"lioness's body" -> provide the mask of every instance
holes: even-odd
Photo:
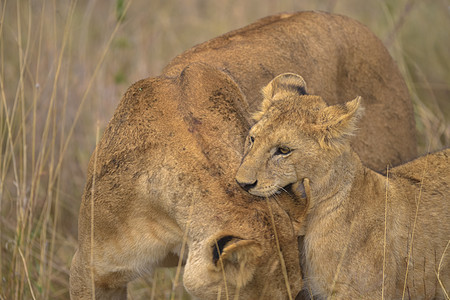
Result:
[[[343,105],[327,106],[321,97],[306,95],[304,80],[293,73],[277,76],[264,90],[263,110],[255,116],[258,121],[250,131],[244,158],[236,176],[237,181],[252,194],[260,196],[270,196],[292,185],[292,190],[306,209],[297,214],[304,231],[304,269],[305,289],[311,292],[314,298],[357,299],[401,299],[404,292],[405,299],[443,299],[445,290],[450,292],[450,149],[425,156],[390,170],[387,177],[369,169],[362,164],[358,156],[349,146],[349,136],[354,134],[356,120],[361,116],[360,97]]]
[[[203,299],[216,299],[218,291],[226,298],[222,272],[213,258],[213,239],[229,235],[254,242],[231,259],[238,266],[246,266],[242,272],[231,263],[225,270],[229,280],[228,292],[231,298],[238,283],[242,285],[240,291],[241,298],[285,298],[288,294],[266,203],[255,199],[235,187],[233,178],[239,163],[244,135],[249,127],[250,115],[260,103],[256,96],[261,88],[276,74],[289,71],[299,72],[309,80],[312,89],[319,91],[333,102],[362,93],[368,100],[366,117],[362,122],[361,138],[355,140],[355,147],[365,162],[382,171],[388,163],[397,164],[414,156],[416,143],[413,113],[406,86],[393,61],[382,44],[366,27],[345,17],[322,13],[308,12],[275,16],[263,19],[251,25],[195,47],[174,59],[160,76],[143,80],[133,85],[125,94],[92,157],[79,215],[79,246],[71,267],[71,298],[76,299],[90,299],[93,285],[98,298],[125,298],[127,282],[162,265],[174,255],[180,255],[184,234],[187,229],[187,256],[183,282],[190,292]],[[295,237],[288,215],[272,204],[291,291],[294,295],[301,286]],[[259,249],[251,259],[246,256],[253,246]],[[94,247],[91,253],[91,225],[94,225]],[[93,281],[90,265],[93,252]],[[92,224],[91,203],[94,211]]]
[[[285,14],[268,17],[246,27],[237,30],[192,48],[174,59],[164,70],[167,75],[176,76],[190,63],[197,61],[203,62],[229,73],[239,86],[248,103],[250,112],[257,111],[261,102],[259,90],[278,74],[289,72],[300,74],[308,83],[308,91],[312,94],[321,96],[330,104],[342,103],[344,99],[351,99],[359,95],[364,99],[366,112],[360,124],[357,138],[352,141],[352,146],[367,166],[376,170],[384,171],[389,164],[396,165],[412,159],[417,156],[414,115],[406,85],[395,63],[382,43],[369,29],[358,22],[343,16],[320,12],[302,12],[293,14]]]
[[[178,256],[183,254],[185,265],[183,283],[187,290],[202,299],[232,298],[237,288],[241,298],[284,299],[288,294],[267,203],[255,200],[235,187],[232,173],[238,166],[242,140],[235,137],[244,135],[247,125],[240,108],[242,97],[237,87],[226,74],[202,64],[193,64],[186,68],[179,78],[154,78],[141,81],[132,86],[125,95],[90,161],[88,179],[80,210],[79,227],[79,248],[73,259],[71,270],[71,298],[76,299],[91,299],[91,208],[94,200],[94,245],[93,249],[94,279],[96,299],[126,299],[126,284],[139,276],[151,274],[157,266],[177,266]],[[276,205],[271,204],[288,277],[291,293],[297,294],[301,287],[300,266],[297,240],[287,214]],[[218,261],[219,254],[214,255],[216,244],[225,253],[229,242],[236,242],[240,240],[250,242],[222,263]],[[181,253],[184,238],[188,247]]]

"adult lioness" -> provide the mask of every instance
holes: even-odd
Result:
[[[300,201],[306,201],[306,214],[298,214],[304,223],[304,260],[306,285],[316,298],[357,299],[399,299],[405,297],[411,299],[443,299],[450,290],[450,149],[425,156],[390,170],[387,177],[364,167],[356,153],[350,149],[349,137],[355,133],[355,125],[361,114],[360,97],[341,105],[328,106],[319,96],[307,95],[305,81],[294,73],[277,76],[264,90],[263,110],[254,116],[258,121],[249,132],[245,154],[235,179],[250,193],[259,196],[271,196],[290,185]]]
[[[96,149],[89,167],[88,180],[81,207],[79,222],[79,248],[73,259],[71,270],[71,298],[76,299],[90,299],[94,288],[97,299],[125,299],[127,282],[152,271],[159,266],[166,266],[170,257],[183,255],[186,261],[183,282],[188,291],[202,299],[233,298],[236,292],[244,299],[287,299],[290,293],[293,298],[301,288],[300,266],[297,239],[288,215],[277,205],[260,202],[235,187],[232,172],[236,172],[240,155],[237,150],[243,141],[234,137],[244,135],[247,124],[241,113],[242,97],[236,84],[224,73],[203,64],[193,64],[186,68],[178,78],[159,77],[140,81],[131,87],[122,101]],[[182,254],[183,239],[189,248]],[[91,226],[94,226],[94,239],[91,241]],[[276,225],[276,234],[273,229],[272,214]],[[280,260],[279,246],[284,260]]]
[[[87,183],[81,204],[79,220],[79,246],[71,267],[71,298],[89,300],[94,288],[98,298],[125,298],[127,282],[165,263],[173,254],[180,255],[185,235],[188,249],[183,283],[192,294],[205,299],[217,298],[218,290],[226,298],[223,272],[228,282],[227,289],[230,295],[239,287],[241,298],[286,298],[290,291],[294,297],[301,284],[295,238],[297,227],[292,228],[288,214],[271,202],[278,231],[278,239],[288,272],[283,271],[269,211],[266,204],[235,188],[234,175],[239,164],[244,136],[249,127],[250,114],[261,102],[254,95],[276,75],[286,71],[301,72],[310,82],[311,86],[336,102],[351,95],[363,94],[369,101],[360,138],[354,145],[364,161],[381,170],[389,163],[395,164],[415,156],[414,117],[405,84],[384,46],[366,27],[345,17],[322,13],[307,12],[273,16],[195,47],[173,60],[161,76],[140,81],[131,87],[124,96],[95,151],[89,166]],[[222,273],[219,257],[221,253],[229,262]],[[281,196],[280,203],[290,198]],[[284,273],[289,281],[286,285]]]

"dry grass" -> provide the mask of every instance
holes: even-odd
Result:
[[[167,0],[154,1],[134,0],[98,1],[0,0],[0,281],[0,299],[68,299],[68,269],[76,245],[77,215],[88,161],[95,145],[97,126],[101,130],[105,127],[123,93],[130,84],[139,79],[157,74],[170,59],[189,47],[225,32],[245,25],[263,16],[283,11],[318,9],[336,12],[356,18],[366,24],[385,42],[405,77],[414,102],[421,153],[449,145],[450,135],[450,70],[448,28],[450,28],[449,4],[446,0],[414,1],[410,0],[394,1],[383,0],[367,2],[354,0],[290,1],[253,0],[242,2],[235,1]],[[167,299],[171,297],[173,280],[176,275],[172,270],[159,270],[153,278],[142,279],[130,285],[130,299]],[[189,299],[188,295],[181,289],[176,289],[175,299]]]

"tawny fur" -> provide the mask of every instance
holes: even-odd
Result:
[[[228,287],[230,298],[240,283],[240,299],[264,298],[273,299],[287,298],[287,294],[267,205],[235,187],[234,177],[241,155],[243,140],[251,122],[251,115],[260,105],[259,90],[278,74],[286,72],[300,73],[307,79],[310,91],[318,91],[333,104],[358,94],[370,100],[366,105],[366,113],[360,124],[360,137],[354,140],[354,146],[364,162],[381,171],[387,163],[396,164],[415,156],[414,116],[406,86],[396,66],[381,42],[364,26],[346,17],[316,12],[304,12],[272,16],[192,48],[174,59],[165,69],[162,75],[137,82],[125,94],[92,157],[79,215],[79,246],[72,263],[70,284],[72,299],[91,299],[91,200],[94,204],[94,285],[98,299],[125,299],[127,282],[161,266],[176,265],[184,234],[187,230],[187,248],[185,255],[184,283],[189,292],[203,299],[216,299],[220,287],[225,298],[222,273],[213,262],[213,240],[229,234],[256,243],[236,248],[234,255],[225,255],[227,278],[233,278]],[[286,262],[291,292],[295,295],[301,285],[297,246],[289,215],[272,202],[281,248]],[[253,247],[258,248],[258,256],[247,255]],[[280,196],[280,203],[290,201],[290,197]]]
[[[355,133],[357,120],[362,116],[359,97],[342,105],[327,106],[320,97],[300,94],[293,89],[288,90],[281,86],[280,97],[265,98],[259,120],[248,133],[251,140],[236,176],[238,182],[252,184],[248,192],[260,196],[271,196],[282,188],[289,190],[289,186],[301,205],[302,211],[297,211],[299,231],[304,234],[304,259],[305,289],[311,292],[314,298],[354,299],[444,299],[450,290],[450,149],[427,155],[387,171],[387,175],[380,174],[364,166],[357,155],[350,147],[350,137]],[[274,84],[285,79],[281,75],[268,85],[279,86]],[[291,150],[285,154],[275,152],[281,147]],[[297,83],[300,87],[305,83],[300,76]]]
[[[94,255],[94,285],[97,299],[126,299],[126,283],[140,276],[151,273],[158,266],[177,266],[184,236],[187,229],[183,283],[189,292],[202,299],[217,299],[220,292],[224,300],[238,292],[241,299],[268,299],[287,298],[288,293],[280,261],[268,206],[270,205],[276,224],[279,241],[287,268],[288,282],[291,294],[297,294],[301,287],[300,266],[297,239],[288,215],[276,204],[258,201],[235,186],[233,175],[239,163],[240,154],[236,149],[242,146],[242,140],[235,136],[243,136],[248,125],[239,107],[244,102],[236,84],[224,73],[202,64],[193,64],[185,69],[178,80],[158,78],[141,81],[128,91],[100,141],[89,167],[88,180],[81,208],[79,222],[79,247],[71,266],[71,299],[91,299],[91,248]],[[94,247],[90,248],[91,200],[94,200]],[[234,238],[221,246],[215,257],[214,250],[222,237]]]

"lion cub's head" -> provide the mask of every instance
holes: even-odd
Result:
[[[353,135],[356,128],[355,124],[362,112],[360,105],[360,97],[341,105],[328,106],[320,96],[307,95],[305,82],[302,77],[291,73],[287,73],[277,76],[262,90],[264,98],[261,111],[257,112],[253,117],[257,122],[250,130],[246,142],[243,159],[236,175],[236,179],[240,186],[250,193],[259,196],[271,196],[287,186],[307,177],[313,182],[325,176],[329,172],[336,157],[349,150],[349,136]]]

